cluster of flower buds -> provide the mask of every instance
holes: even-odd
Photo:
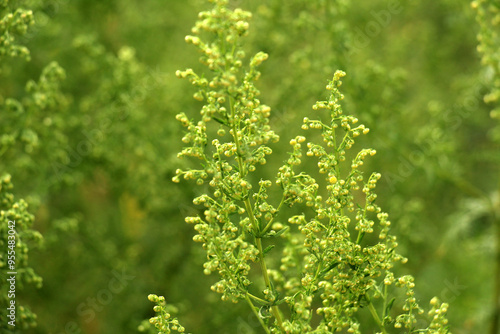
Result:
[[[153,302],[156,304],[153,309],[157,315],[149,319],[149,323],[155,326],[159,334],[169,334],[173,331],[180,333],[184,333],[185,329],[179,322],[177,318],[172,318],[170,313],[167,310],[167,305],[163,296],[158,296],[151,293],[148,297],[149,301]]]

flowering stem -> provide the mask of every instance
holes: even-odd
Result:
[[[261,227],[257,222],[255,218],[250,200],[250,196],[246,196],[244,203],[251,225],[254,229],[255,241],[259,254],[259,262],[266,287],[271,291],[273,291],[271,283],[268,274],[264,256],[261,237]],[[241,148],[238,125],[235,121],[235,116],[236,112],[234,108],[234,102],[232,96],[229,102],[230,106],[232,135],[237,149],[237,159],[240,176],[243,179],[246,175],[245,165],[241,153]],[[278,324],[279,328],[283,329],[283,325],[280,312],[277,306],[273,304],[271,310]],[[262,319],[257,315],[260,321],[262,321]],[[247,294],[246,298],[249,298]]]

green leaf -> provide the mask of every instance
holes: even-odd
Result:
[[[331,270],[338,266],[340,263],[341,262],[336,262],[332,264],[329,267],[324,269],[321,273],[322,276],[329,272]]]
[[[271,245],[267,247],[263,250],[263,254],[264,256],[275,247],[275,245]]]
[[[277,237],[281,235],[286,232],[289,228],[288,226],[287,226],[282,229],[276,232],[277,231],[272,230],[267,233],[262,236],[267,238],[272,237]]]
[[[229,126],[228,125],[227,121],[224,120],[215,116],[212,116],[212,120],[213,119],[217,122],[223,125]]]
[[[393,297],[388,303],[386,307],[384,315],[385,314],[387,315],[390,311],[395,301],[395,297]]]

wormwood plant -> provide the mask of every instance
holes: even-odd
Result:
[[[177,118],[187,130],[182,140],[187,146],[179,154],[179,158],[192,158],[199,161],[199,168],[178,169],[172,181],[193,180],[207,191],[193,200],[194,204],[205,208],[203,214],[185,218],[198,233],[193,240],[201,243],[207,254],[204,274],[219,273],[219,280],[210,288],[221,295],[222,300],[247,303],[266,333],[331,333],[345,330],[350,333],[366,333],[374,323],[378,333],[400,332],[402,327],[406,333],[448,333],[446,314],[448,305],[433,297],[427,319],[423,317],[424,311],[417,302],[414,279],[411,275],[397,276],[393,271],[394,264],[407,260],[396,251],[397,238],[389,233],[390,223],[388,216],[377,204],[374,190],[381,175],[375,172],[366,178],[361,169],[366,158],[377,153],[371,149],[353,150],[356,138],[370,131],[353,116],[344,114],[341,103],[343,96],[339,90],[344,72],[338,70],[326,87],[330,93],[326,100],[317,102],[313,107],[318,115],[303,118],[302,130],[310,132],[309,139],[300,134],[290,141],[291,153],[274,180],[260,178],[258,172],[263,168],[272,152],[270,145],[279,139],[269,125],[270,107],[261,103],[255,82],[261,77],[257,67],[269,57],[263,52],[256,53],[245,66],[246,55],[240,44],[240,39],[248,33],[250,13],[239,9],[229,10],[226,0],[211,0],[214,9],[200,13],[198,21],[186,41],[198,47],[202,54],[200,60],[210,71],[201,75],[190,69],[176,72],[178,77],[188,79],[197,89],[193,98],[203,102],[198,120],[193,120],[185,113],[178,114]],[[167,311],[164,297],[149,295],[158,315],[149,320],[162,333],[186,331]],[[304,165],[317,163],[317,172],[313,175],[304,172]]]

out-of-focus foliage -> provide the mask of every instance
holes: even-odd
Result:
[[[42,237],[39,232],[32,230],[34,217],[28,210],[28,203],[23,199],[16,200],[12,192],[11,176],[2,170],[0,174],[0,277],[2,281],[0,292],[0,302],[1,306],[0,317],[1,321],[0,328],[2,332],[17,332],[36,326],[36,315],[23,302],[22,294],[26,285],[33,285],[40,289],[42,280],[35,272],[28,260],[28,252],[30,247],[40,245]],[[18,38],[26,34],[27,29],[33,22],[33,15],[31,11],[9,5],[8,1],[4,1],[0,5],[0,59],[3,65],[14,57],[29,59],[29,52],[26,47],[18,43]],[[0,139],[0,158],[7,160],[10,147],[19,144],[23,147],[25,152],[30,153],[37,142],[37,136],[29,124],[23,123],[24,106],[18,101],[0,94],[1,111],[11,123],[10,125],[16,124],[17,129],[9,133],[9,129],[2,127]],[[29,89],[36,93],[38,87],[35,83],[30,83]],[[30,105],[34,102],[28,99],[25,105],[26,109],[31,109]],[[11,168],[23,168],[22,164]],[[39,89],[42,96],[44,89]],[[1,67],[0,75],[4,74]],[[1,124],[9,125],[8,121]]]
[[[0,291],[0,300],[2,305],[0,331],[14,333],[34,327],[36,323],[36,315],[32,313],[30,306],[20,301],[30,299],[23,295],[25,291],[24,286],[33,285],[40,289],[42,285],[42,278],[36,274],[28,260],[28,249],[34,246],[40,245],[42,238],[39,232],[32,230],[34,217],[28,210],[26,200],[16,200],[11,192],[13,187],[10,175],[5,174],[0,177],[0,246],[4,251],[0,253],[0,269],[2,273],[1,277],[3,281]],[[14,317],[7,317],[14,314],[11,311],[13,305],[15,308]],[[8,323],[14,324],[14,326],[9,325]]]
[[[491,118],[497,121],[496,125],[490,132],[491,138],[496,142],[498,151],[500,140],[500,104],[500,2],[492,0],[480,0],[472,2],[472,6],[476,11],[476,18],[481,28],[477,37],[479,42],[478,50],[482,55],[482,62],[485,71],[484,78],[485,83],[488,87],[487,93],[484,97],[484,102],[494,107],[490,112]],[[480,203],[483,208],[481,218],[486,218],[488,222],[496,227],[496,248],[495,281],[493,291],[493,301],[491,333],[495,333],[500,332],[500,188]]]
[[[181,146],[182,133],[173,117],[179,112],[194,115],[201,105],[191,98],[189,83],[175,79],[175,70],[197,63],[198,55],[183,42],[199,11],[210,7],[204,0],[145,0],[140,2],[84,0],[0,0],[0,174],[9,173],[16,188],[9,191],[17,198],[24,198],[35,218],[31,228],[43,233],[44,249],[30,248],[28,265],[43,278],[43,288],[26,285],[17,298],[38,315],[37,326],[28,333],[133,333],[142,320],[153,315],[145,295],[158,293],[177,306],[178,316],[190,331],[200,333],[259,333],[259,323],[244,306],[220,303],[216,294],[207,292],[215,281],[202,275],[203,255],[192,242],[193,231],[182,218],[197,213],[189,200],[203,191],[170,182],[178,165],[174,157]],[[485,104],[483,95],[494,97],[498,88],[498,5],[495,0],[474,2],[481,13],[462,1],[318,0],[234,0],[228,5],[251,11],[249,55],[262,50],[269,54],[269,60],[261,66],[260,99],[272,107],[271,125],[284,140],[296,136],[295,127],[310,111],[310,106],[324,95],[326,80],[339,68],[350,74],[344,82],[345,108],[356,115],[371,129],[369,139],[360,138],[360,145],[378,150],[366,168],[383,174],[378,183],[379,205],[389,212],[402,254],[411,259],[407,265],[419,287],[418,300],[428,300],[435,294],[451,306],[449,315],[452,333],[486,333],[493,310],[494,227],[491,206],[498,208],[498,169],[500,157],[490,114],[499,104]],[[267,164],[272,172],[287,158],[288,140],[273,146],[274,154]],[[490,50],[482,70],[477,43]],[[486,37],[478,42],[475,37],[480,32]]]
[[[480,27],[478,38],[479,44],[477,49],[482,55],[482,63],[486,68],[486,78],[487,82],[490,87],[488,94],[484,98],[485,103],[492,103],[494,107],[490,114],[493,119],[500,119],[500,68],[500,4],[495,1],[480,0],[472,2],[472,7],[477,10],[477,21]],[[499,134],[497,132],[494,138],[500,140]]]
[[[9,4],[9,0],[3,0],[0,4],[0,13],[1,17],[0,24],[0,56],[2,60],[8,57],[21,57],[28,60],[30,57],[29,51],[27,47],[18,43],[19,38],[26,34],[28,27],[34,23],[33,17],[33,13],[31,10]]]

